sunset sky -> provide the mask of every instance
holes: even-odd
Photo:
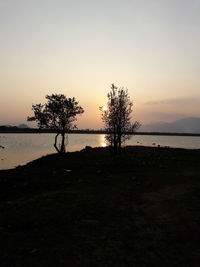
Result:
[[[200,117],[200,0],[42,0],[0,0],[0,121],[0,125],[26,123],[27,115],[32,115],[31,108],[32,104],[45,102],[45,95],[55,93],[62,93],[69,97],[75,97],[86,111],[78,120],[78,128],[102,128],[99,107],[106,104],[106,96],[112,82],[121,87],[128,88],[131,98],[134,102],[134,109],[133,118],[144,124],[159,121],[169,121],[192,116]]]

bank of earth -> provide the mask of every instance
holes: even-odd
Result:
[[[89,266],[199,266],[200,254],[200,150],[190,150],[154,147],[146,147],[134,146],[125,148],[121,154],[116,156],[111,156],[107,148],[98,148],[88,149],[78,152],[67,153],[63,155],[55,154],[45,156],[24,166],[20,166],[14,169],[0,171],[0,193],[1,199],[0,210],[0,236],[1,240],[0,255],[1,267],[22,267]]]

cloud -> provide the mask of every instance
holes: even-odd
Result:
[[[160,100],[146,102],[143,104],[148,105],[155,105],[172,104],[200,104],[200,98],[198,97],[194,98],[195,97],[191,98],[172,98]]]

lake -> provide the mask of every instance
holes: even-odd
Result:
[[[16,166],[26,164],[26,163],[44,155],[56,152],[53,146],[54,138],[55,134],[15,134],[12,133],[8,134],[0,134],[0,145],[4,146],[5,150],[0,148],[0,169],[6,169],[16,167]],[[157,146],[157,145],[164,146],[168,146],[172,147],[183,148],[200,149],[200,137],[192,136],[167,136],[145,135],[136,135],[131,137],[131,139],[126,142],[126,145],[134,145]],[[68,134],[68,142],[67,151],[75,151],[83,149],[87,145],[94,147],[99,146],[106,146],[103,134]]]

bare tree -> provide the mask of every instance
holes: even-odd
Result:
[[[123,88],[118,88],[112,83],[111,89],[107,96],[108,98],[107,107],[100,107],[102,119],[103,123],[104,122],[106,134],[106,140],[113,150],[115,154],[120,151],[122,143],[126,140],[130,138],[130,136],[134,131],[140,127],[140,123],[136,121],[136,122],[132,123],[131,116],[133,105],[128,94],[128,90]]]
[[[54,146],[58,153],[64,153],[66,145],[65,142],[66,133],[75,128],[77,126],[73,123],[77,120],[75,115],[81,114],[85,111],[83,109],[80,105],[79,107],[78,103],[73,96],[73,98],[66,98],[66,96],[62,94],[52,94],[52,95],[46,95],[47,103],[43,105],[41,104],[32,105],[32,109],[34,112],[34,116],[26,118],[29,121],[36,121],[40,129],[50,129],[56,131]],[[61,135],[61,144],[59,148],[57,141],[59,135]]]

